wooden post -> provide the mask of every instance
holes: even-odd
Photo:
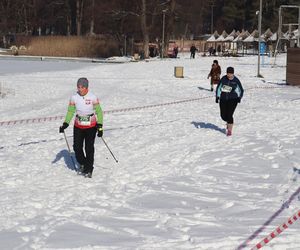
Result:
[[[174,69],[174,76],[177,78],[183,78],[183,67],[179,66],[175,66]]]
[[[286,77],[286,81],[288,85],[296,85],[300,86],[300,48],[289,48],[287,51],[287,60]]]

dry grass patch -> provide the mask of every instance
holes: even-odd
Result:
[[[68,36],[70,37],[62,36],[47,36],[45,37],[31,37],[27,44],[27,50],[19,51],[19,54],[25,55],[40,56],[45,56],[78,57],[106,57],[119,55],[118,46],[117,42],[111,39],[106,39],[94,37],[86,37]]]

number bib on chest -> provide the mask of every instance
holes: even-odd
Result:
[[[228,93],[231,92],[232,88],[231,86],[225,85],[221,87],[223,88],[222,89],[221,88],[222,92]]]
[[[82,126],[90,126],[91,124],[91,116],[78,116],[78,124]]]

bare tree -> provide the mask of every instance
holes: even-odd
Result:
[[[169,42],[170,38],[174,31],[174,27],[175,21],[174,23],[176,12],[175,14],[176,4],[176,0],[172,0],[168,1],[169,3],[168,12],[167,18],[168,16],[166,34],[164,44],[165,48],[164,49],[164,55],[162,56],[167,56],[168,54],[168,50]]]
[[[143,36],[143,49],[145,54],[145,58],[148,58],[149,56],[149,32],[147,24],[147,13],[146,0],[141,0],[141,13],[140,18],[141,28]]]
[[[72,24],[71,9],[70,5],[68,0],[65,0],[64,4],[65,8],[63,9],[65,9],[64,16],[65,14],[66,26],[66,35],[69,36],[71,35],[72,28]]]
[[[90,28],[90,35],[94,35],[95,18],[94,12],[95,6],[95,0],[92,0],[91,9],[91,13]]]
[[[76,31],[77,36],[80,36],[82,31],[81,29],[82,27],[83,16],[84,0],[76,0],[76,29],[77,33]]]
[[[4,34],[7,33],[11,25],[11,24],[9,21],[11,13],[11,9],[13,6],[13,4],[11,0],[3,0],[1,1],[0,2],[0,29]]]

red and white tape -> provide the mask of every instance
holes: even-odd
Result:
[[[215,97],[212,95],[208,95],[210,96],[205,96],[197,98],[194,98],[176,101],[171,102],[167,103],[156,104],[144,106],[128,108],[111,110],[107,111],[104,111],[104,114],[115,113],[126,112],[139,110],[157,107],[159,107],[178,104],[192,102],[213,97]],[[55,116],[53,117],[36,118],[28,119],[17,120],[5,121],[0,121],[0,126],[11,125],[23,124],[34,123],[39,123],[49,121],[60,120],[64,118],[64,116]],[[260,86],[256,87],[249,88],[246,90],[251,90],[261,88],[268,89],[281,88],[283,87],[267,86],[263,86],[259,87]]]
[[[191,102],[198,101],[204,99],[210,98],[213,96],[205,96],[203,97],[188,99],[166,103],[156,104],[144,106],[127,108],[122,109],[118,109],[105,111],[103,112],[104,114],[117,113],[133,111],[146,109],[165,106],[178,104]],[[30,119],[14,120],[8,121],[4,121],[0,122],[0,126],[11,125],[23,124],[34,123],[39,123],[49,121],[60,120],[64,119],[64,116],[54,116],[54,117],[34,118]]]
[[[260,249],[264,246],[274,238],[277,236],[286,229],[287,229],[289,225],[291,225],[300,218],[300,210],[292,216],[284,223],[278,227],[271,233],[260,242],[254,247],[250,250],[256,250]]]

